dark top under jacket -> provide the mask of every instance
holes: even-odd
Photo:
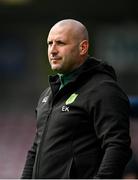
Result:
[[[112,67],[101,61],[89,57],[84,64],[77,69],[74,74],[72,80],[59,90],[60,85],[61,85],[59,76],[57,75],[49,77],[50,86],[43,92],[40,98],[36,109],[37,117],[37,130],[34,142],[31,149],[28,152],[25,166],[23,171],[22,178],[31,179],[31,178],[38,179],[69,179],[108,178],[121,178],[124,169],[131,156],[129,129],[129,102],[127,97],[117,84],[115,72]]]

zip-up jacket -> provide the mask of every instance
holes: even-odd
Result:
[[[89,57],[75,72],[71,80],[64,86],[60,89],[61,82],[58,75],[50,76],[49,81],[50,86],[41,94],[36,110],[37,118],[37,132],[32,147],[28,152],[27,158],[22,177],[28,179],[34,178],[35,179],[69,179],[105,178],[121,178],[125,167],[131,156],[129,129],[129,103],[128,98],[119,86],[118,86],[115,73],[113,68],[102,61],[97,60]]]

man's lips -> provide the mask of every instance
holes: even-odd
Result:
[[[61,60],[61,57],[58,57],[54,58],[50,58],[50,60],[54,62],[54,61],[58,61]]]

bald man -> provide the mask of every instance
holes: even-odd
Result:
[[[48,43],[48,55],[50,64],[52,69],[58,71],[56,72],[64,74],[69,73],[80,66],[87,59],[88,53],[88,33],[86,29],[82,24],[77,21],[73,20],[63,20],[54,25],[50,31],[48,37],[47,41]]]
[[[103,179],[110,178],[108,179],[121,178],[126,165],[131,156],[129,126],[129,102],[127,97],[121,88],[117,85],[115,72],[113,68],[102,61],[93,58],[88,55],[89,43],[88,33],[86,27],[81,23],[72,19],[66,19],[56,23],[51,29],[48,35],[47,41],[48,45],[48,58],[52,70],[56,72],[57,75],[49,76],[49,82],[50,86],[41,94],[36,110],[37,118],[37,129],[35,138],[31,149],[29,150],[22,176],[22,178],[31,179],[92,179],[94,178]]]

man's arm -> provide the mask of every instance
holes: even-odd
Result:
[[[101,144],[104,154],[101,164],[95,177],[93,178],[105,178],[103,179],[110,178],[121,178],[125,167],[131,156],[130,142],[129,129],[129,102],[127,97],[122,91],[115,83],[111,82],[104,82],[106,83],[101,84],[99,88],[97,89],[98,95],[98,99],[97,104],[95,110],[95,128],[97,135],[97,137],[101,140],[102,144]]]
[[[32,179],[32,175],[33,169],[34,164],[36,155],[37,143],[36,145],[35,141],[32,147],[28,152],[25,165],[23,171],[21,178],[22,179]]]

